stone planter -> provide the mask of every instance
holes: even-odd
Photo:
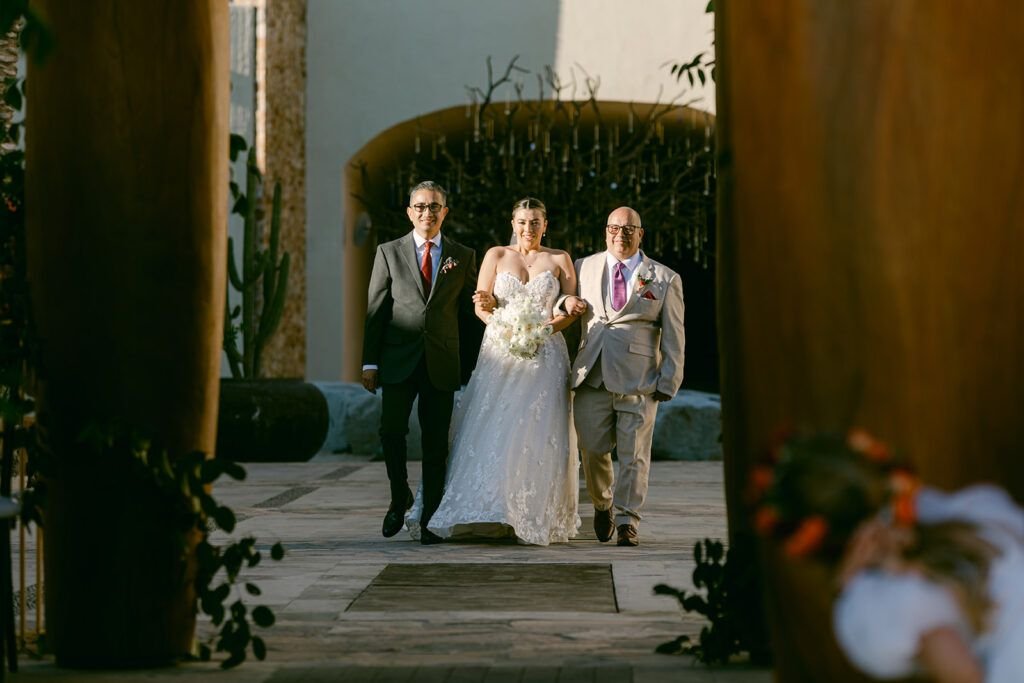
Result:
[[[223,378],[221,383],[216,452],[218,456],[242,462],[306,462],[319,451],[325,439],[329,422],[327,404],[322,393],[313,385],[297,379],[274,379],[240,380]]]

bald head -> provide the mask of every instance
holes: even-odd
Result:
[[[607,250],[619,260],[626,260],[638,252],[643,234],[640,215],[632,208],[623,206],[616,209],[609,214],[606,230],[606,240]]]

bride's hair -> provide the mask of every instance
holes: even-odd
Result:
[[[534,209],[539,210],[547,219],[547,213],[545,204],[539,199],[531,197],[526,197],[514,202],[512,209],[512,217],[514,218],[516,211],[523,209]]]

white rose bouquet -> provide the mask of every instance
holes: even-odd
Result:
[[[488,325],[494,327],[495,339],[514,357],[526,360],[535,358],[543,342],[553,333],[551,325],[546,324],[547,318],[539,304],[525,292],[511,296],[505,303],[494,309]]]

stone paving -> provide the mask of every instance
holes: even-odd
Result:
[[[386,503],[385,465],[362,456],[322,454],[303,464],[249,464],[247,481],[220,484],[215,493],[239,513],[238,533],[255,535],[263,548],[281,540],[289,552],[282,562],[267,561],[247,574],[264,592],[250,604],[268,604],[276,610],[277,624],[262,633],[270,649],[266,662],[248,661],[238,669],[222,673],[214,664],[189,663],[169,669],[140,672],[88,672],[59,670],[48,660],[35,661],[23,656],[13,681],[189,681],[279,683],[354,681],[563,681],[768,683],[771,671],[738,666],[710,669],[688,658],[655,654],[654,647],[684,633],[697,636],[703,621],[681,613],[674,599],[652,594],[655,583],[691,588],[692,545],[703,537],[720,538],[726,534],[721,462],[656,462],[638,549],[598,543],[590,526],[592,508],[581,490],[582,533],[570,543],[545,547],[519,545],[512,541],[463,541],[423,547],[403,533],[389,540],[379,534]],[[430,565],[421,572],[435,583],[451,563],[450,601],[437,586],[418,587],[416,565]],[[482,597],[490,580],[506,599],[472,600],[473,590]],[[409,467],[413,482],[419,480],[418,464]],[[200,634],[209,634],[210,624],[200,624]]]

